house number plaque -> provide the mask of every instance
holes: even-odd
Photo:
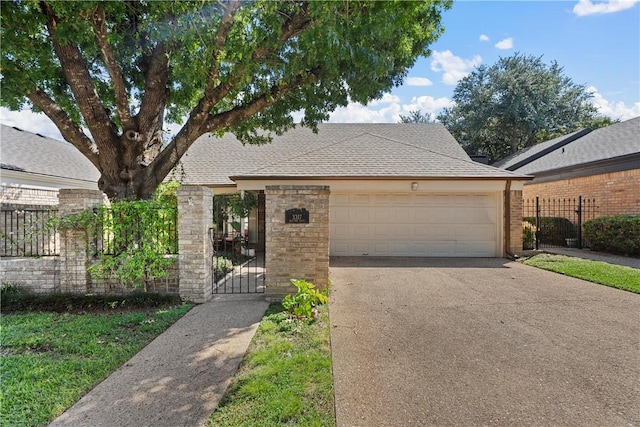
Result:
[[[285,211],[285,223],[290,224],[309,224],[309,210],[302,208],[300,209],[290,209]]]

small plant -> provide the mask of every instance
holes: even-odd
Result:
[[[535,249],[535,244],[536,236],[535,238],[536,229],[535,225],[527,221],[523,221],[523,228],[522,232],[523,244],[523,249],[526,250]]]
[[[315,288],[313,284],[305,280],[297,279],[291,279],[292,284],[298,289],[297,293],[293,295],[291,294],[285,296],[282,302],[282,306],[289,312],[295,316],[308,318],[315,317],[317,312],[316,309],[317,306],[328,302],[328,298],[326,290],[322,291]]]

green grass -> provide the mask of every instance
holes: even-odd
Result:
[[[147,311],[89,314],[51,313],[27,313],[3,314],[0,320],[1,329],[0,370],[2,387],[0,393],[0,412],[3,426],[41,426],[51,421],[173,323],[190,309],[189,304],[152,311]]]
[[[636,269],[629,267],[616,265],[598,261],[589,260],[561,255],[541,254],[524,260],[523,263],[532,266],[564,274],[573,277],[608,286],[636,293],[640,293],[640,269]]]
[[[320,307],[319,318],[306,320],[292,320],[279,304],[268,310],[228,391],[209,420],[208,426],[237,426],[268,427],[281,425],[294,426],[335,426],[333,383],[327,305]]]

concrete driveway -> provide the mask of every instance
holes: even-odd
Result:
[[[372,426],[479,425],[640,426],[640,295],[605,287],[500,259],[410,259],[336,258],[331,261],[332,292],[330,301],[331,335],[338,426]]]

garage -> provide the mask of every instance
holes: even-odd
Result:
[[[501,214],[500,193],[332,193],[330,200],[330,256],[394,256],[437,257],[491,257],[500,256],[500,222]]]

